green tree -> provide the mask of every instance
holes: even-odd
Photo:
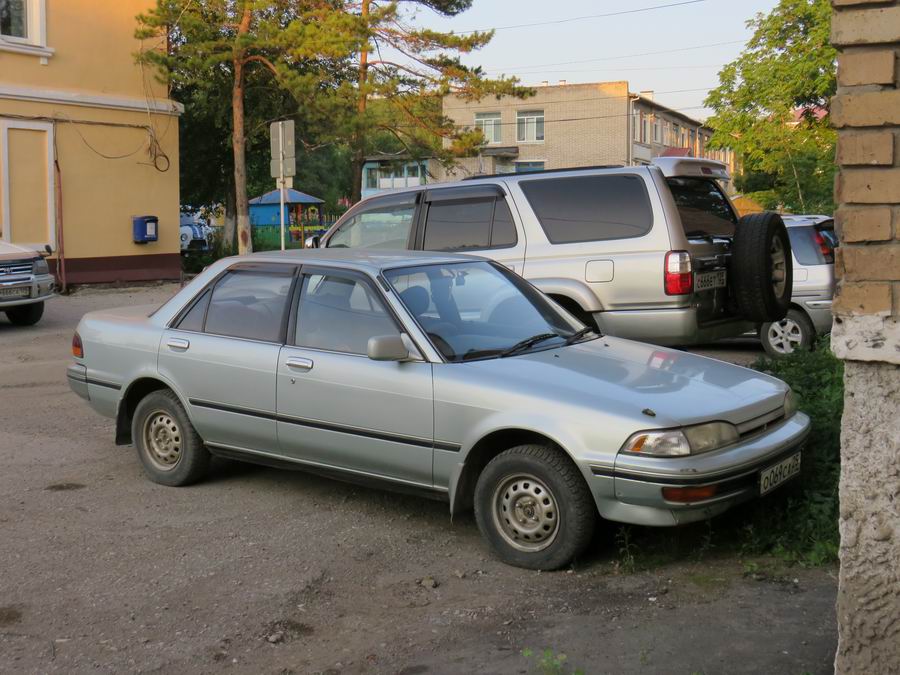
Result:
[[[476,31],[463,34],[442,32],[412,26],[413,15],[403,10],[398,0],[349,0],[344,3],[344,12],[359,15],[365,27],[365,40],[356,64],[358,84],[355,119],[353,123],[352,201],[358,201],[361,195],[362,169],[366,154],[378,143],[384,151],[385,139],[394,139],[388,145],[401,148],[414,158],[431,155],[448,162],[451,157],[471,153],[483,143],[483,136],[477,131],[456,128],[443,114],[441,102],[446,94],[453,93],[466,100],[476,100],[493,95],[527,96],[532,90],[519,86],[515,77],[488,78],[480,67],[465,66],[461,61],[461,55],[471,53],[485,46],[493,38],[493,31]],[[405,4],[423,6],[445,16],[455,16],[470,7],[473,0],[405,0]]]
[[[836,89],[836,51],[829,43],[831,12],[830,0],[781,0],[769,14],[759,14],[747,23],[754,33],[741,55],[719,72],[720,85],[710,93],[706,103],[716,112],[707,122],[716,130],[711,143],[719,147],[731,147],[737,152],[745,171],[771,176],[771,188],[762,194],[763,200],[800,212],[830,212],[833,208],[834,151],[836,136],[828,121],[829,102]]]
[[[252,250],[247,189],[247,145],[248,141],[247,86],[258,71],[266,72],[274,88],[292,95],[303,118],[321,126],[338,128],[337,121],[353,96],[352,88],[340,76],[352,54],[358,53],[365,39],[364,24],[359,17],[340,10],[334,2],[326,0],[157,0],[156,5],[138,18],[137,36],[143,40],[155,39],[165,43],[165,49],[142,49],[138,59],[156,66],[176,86],[193,86],[198,96],[230,111],[232,168],[239,253]],[[253,121],[250,128],[260,131],[266,127]],[[221,106],[226,91],[230,104]],[[215,119],[215,110],[208,113]]]

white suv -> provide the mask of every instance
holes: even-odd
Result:
[[[704,159],[664,158],[649,166],[588,168],[475,177],[461,182],[435,184],[371,197],[352,207],[314,246],[473,252],[497,260],[529,280],[577,317],[609,334],[661,344],[686,345],[739,335],[759,324],[783,319],[790,303],[792,275],[790,242],[780,216],[769,212],[740,218],[717,181],[730,179],[724,164]]]

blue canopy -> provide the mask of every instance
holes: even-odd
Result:
[[[285,192],[285,204],[323,204],[325,201],[294,189],[287,189]],[[280,195],[278,189],[266,193],[263,195],[249,200],[249,205],[257,205],[261,204],[268,205],[278,205],[280,202]]]

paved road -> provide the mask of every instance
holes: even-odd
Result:
[[[645,571],[628,573],[615,554],[616,528],[604,527],[587,557],[568,573],[534,573],[505,566],[490,558],[470,517],[450,521],[444,504],[352,486],[304,474],[219,461],[210,480],[189,489],[164,488],[145,480],[132,449],[114,446],[112,422],[96,415],[68,390],[64,374],[73,327],[83,312],[102,307],[163,301],[174,286],[84,292],[50,301],[44,322],[31,329],[15,328],[0,318],[0,672],[207,672],[224,670],[253,673],[493,673],[538,672],[534,658],[526,659],[521,650],[551,648],[588,673],[830,673],[835,645],[835,570],[784,570],[774,575],[745,576],[745,560],[683,552]]]

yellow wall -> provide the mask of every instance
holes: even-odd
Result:
[[[176,253],[180,250],[179,217],[178,119],[172,115],[151,115],[153,126],[161,149],[169,159],[168,171],[162,172],[153,167],[147,151],[148,131],[141,129],[57,121],[55,125],[56,144],[61,174],[65,254],[67,258]],[[63,116],[67,120],[116,124],[146,125],[147,113],[0,100],[0,119],[22,116]],[[42,173],[47,161],[32,154],[33,147],[11,142],[9,163],[11,186]],[[132,242],[131,215],[157,215],[160,220],[159,242],[141,245]],[[14,242],[35,243],[33,239],[22,238],[14,215],[12,231]],[[11,129],[11,138],[26,132]],[[17,203],[12,195],[11,206]],[[165,162],[159,159],[161,169]]]
[[[171,111],[174,107],[152,70],[136,66],[135,53],[142,47],[134,37],[137,15],[152,5],[154,0],[46,0],[47,47],[56,51],[43,62],[38,55],[0,51],[0,130],[9,127],[0,137],[0,158],[7,157],[6,177],[0,163],[0,230],[15,243],[32,244],[53,243],[56,228],[55,201],[61,188],[64,253],[68,269],[91,267],[91,280],[100,280],[95,271],[117,265],[132,269],[141,265],[136,256],[147,259],[146,269],[179,269],[179,220],[178,114],[156,111],[160,105]],[[131,219],[135,215],[159,216],[159,241],[142,245],[133,242]],[[48,174],[48,146],[54,140],[50,147],[59,163],[60,175]],[[121,275],[111,270],[110,278],[151,278],[140,274]],[[152,138],[158,145],[155,169],[149,150]],[[53,131],[15,128],[21,126],[50,125]],[[167,254],[164,261],[149,259],[157,254]],[[149,49],[162,46],[153,41],[143,47]],[[4,194],[4,181],[9,183],[9,194]],[[4,223],[4,206],[9,218]]]
[[[144,97],[145,91],[157,98],[166,98],[166,90],[148,70],[143,71],[135,63],[135,55],[141,48],[141,43],[133,37],[137,26],[136,16],[154,4],[149,0],[46,0],[47,45],[56,51],[44,66],[36,56],[0,52],[0,82],[17,86],[99,93],[122,96]],[[147,41],[144,49],[165,47],[157,41]]]

